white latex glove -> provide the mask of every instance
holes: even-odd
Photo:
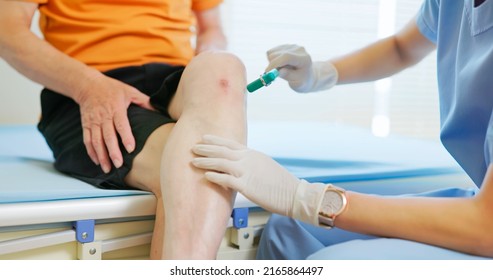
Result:
[[[321,61],[313,62],[310,56],[303,47],[296,45],[282,45],[271,49],[267,52],[267,56],[270,63],[266,69],[266,72],[276,68],[279,70],[279,76],[287,81],[292,89],[301,93],[312,92],[329,89],[337,83],[338,77],[338,72],[332,63],[328,61]]]
[[[323,195],[327,186],[321,183],[311,183],[297,178],[271,158],[264,154],[248,148],[241,144],[231,140],[210,135],[205,135],[201,144],[194,145],[193,152],[201,156],[192,160],[192,164],[199,168],[208,170],[205,174],[206,179],[216,184],[236,190],[255,203],[268,211],[297,219],[318,226],[318,214]]]

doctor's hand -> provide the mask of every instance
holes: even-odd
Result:
[[[267,56],[270,63],[266,69],[266,72],[276,68],[279,70],[279,76],[287,81],[292,89],[300,93],[312,92],[329,89],[337,83],[338,78],[338,74],[336,69],[332,63],[328,61],[323,61],[313,62],[310,56],[303,47],[296,45],[281,45],[271,49],[267,52]]]
[[[210,135],[205,135],[201,143],[194,146],[193,151],[196,155],[202,156],[192,160],[192,164],[197,167],[206,170],[205,175],[206,179],[214,183],[240,192],[247,198],[268,211],[290,217],[313,224],[318,226],[318,210],[326,185],[317,183],[313,184],[297,178],[271,158],[264,154],[250,149],[239,143],[231,140]]]
[[[135,149],[135,141],[127,115],[127,109],[132,103],[148,109],[153,110],[149,97],[135,88],[124,83],[106,76],[102,75],[96,77],[74,98],[80,107],[81,119],[83,131],[83,139],[88,155],[94,163],[101,166],[102,170],[106,173],[110,172],[112,164],[117,168],[121,167],[123,163],[123,158],[119,143],[120,138],[127,152],[130,153]]]

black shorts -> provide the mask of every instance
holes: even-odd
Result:
[[[132,104],[128,109],[128,116],[136,144],[134,152],[128,154],[120,141],[120,146],[123,156],[124,164],[118,169],[113,166],[111,172],[107,174],[102,171],[101,167],[94,164],[88,155],[83,140],[81,118],[78,104],[71,99],[47,89],[43,89],[41,96],[42,117],[37,129],[42,133],[53,152],[55,160],[54,166],[57,170],[101,188],[110,189],[127,189],[132,187],[125,184],[124,179],[131,169],[134,157],[141,151],[149,135],[160,126],[174,121],[169,115],[167,108],[177,89],[184,67],[155,63],[139,66],[126,67],[108,71],[103,74],[131,85],[151,97],[151,103],[158,111],[151,111]]]

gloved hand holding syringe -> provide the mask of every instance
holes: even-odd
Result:
[[[334,65],[329,61],[312,61],[311,57],[303,47],[295,45],[282,45],[271,49],[266,53],[270,64],[266,67],[267,71],[260,78],[247,85],[247,90],[251,92],[255,91],[264,86],[268,86],[271,82],[279,76],[287,81],[292,89],[297,92],[302,93],[314,92],[329,89],[337,83],[338,77],[338,72]]]

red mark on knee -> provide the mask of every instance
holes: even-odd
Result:
[[[220,79],[219,82],[220,87],[226,89],[230,88],[229,87],[229,81],[226,79]]]

